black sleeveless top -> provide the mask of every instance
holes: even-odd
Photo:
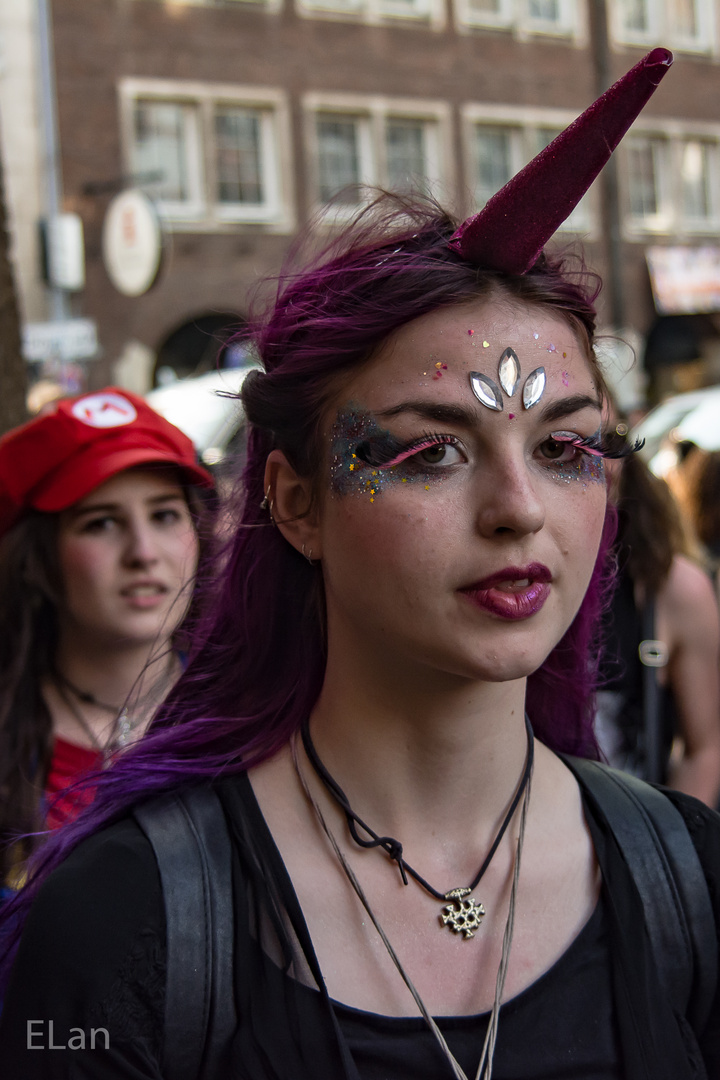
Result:
[[[0,1024],[0,1072],[13,1080],[162,1080],[165,972],[164,912],[158,870],[151,847],[133,819],[124,819],[84,842],[46,882],[30,914]],[[246,776],[217,784],[232,838],[235,917],[235,988],[239,1025],[221,1074],[212,1080],[452,1080],[450,1068],[421,1019],[385,1017],[330,1001],[294,890]],[[588,793],[584,793],[586,815],[603,876],[602,898],[582,932],[547,973],[502,1007],[492,1080],[703,1080],[720,1076],[720,995],[705,1032],[693,1032],[684,1018],[675,1016],[659,986],[643,927],[642,907],[610,832]],[[716,913],[720,922],[720,818],[693,800],[671,793],[685,819],[706,873]],[[475,1076],[488,1017],[439,1017],[439,1024],[470,1080]],[[55,1047],[69,1044],[70,1028],[86,1033],[86,1049],[50,1049],[49,1018]],[[110,1047],[89,1048],[90,1029],[106,1028]],[[34,1049],[28,1048],[27,1020],[40,1021],[34,1028]]]

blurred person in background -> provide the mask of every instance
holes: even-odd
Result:
[[[36,842],[30,835],[74,817],[91,796],[73,797],[72,785],[79,778],[110,763],[114,755],[143,734],[153,712],[180,673],[181,624],[191,608],[199,552],[212,527],[212,477],[197,464],[192,441],[138,397],[112,388],[47,405],[42,415],[0,438],[0,886],[10,892],[22,881],[25,863]]]
[[[688,557],[683,523],[668,484],[654,476],[637,453],[613,464],[619,520],[617,544],[618,579],[607,621],[601,669],[603,680],[598,697],[596,731],[599,743],[610,764],[653,782],[664,782],[715,807],[720,791],[720,620],[712,585],[705,571]]]
[[[676,480],[676,495],[700,548],[700,555],[715,585],[716,594],[719,590],[720,564],[720,451],[706,451],[698,447],[693,447],[677,471]]]

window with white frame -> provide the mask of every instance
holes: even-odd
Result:
[[[445,24],[445,9],[443,0],[296,0],[296,5],[301,15],[314,15],[343,16],[369,22],[381,22],[387,19],[402,19],[421,20],[438,29]]]
[[[577,0],[455,0],[456,17],[460,25],[486,27],[501,27],[514,30],[522,34],[531,33],[572,36],[577,32],[578,24]]]
[[[713,0],[614,0],[614,35],[620,42],[641,45],[662,44],[673,48],[690,51],[712,52],[715,41],[715,13]]]
[[[474,129],[472,150],[474,178],[474,196],[478,206],[483,206],[514,174],[520,166],[522,132],[519,127],[503,126],[496,124],[489,125],[477,124]]]
[[[623,152],[624,176],[626,180],[627,217],[626,226],[630,234],[650,232],[678,235],[719,234],[720,230],[720,125],[699,125],[698,133],[687,133],[686,125],[671,120],[655,130],[646,133],[634,131],[627,139]]]
[[[195,213],[202,201],[201,156],[199,146],[199,124],[198,109],[195,104],[178,101],[162,101],[140,98],[135,101],[133,120],[132,170],[160,201],[177,212]]]
[[[685,220],[690,227],[712,222],[716,219],[718,206],[717,192],[718,188],[718,143],[700,139],[686,139],[680,145],[680,179],[682,194],[682,209]]]
[[[386,169],[385,182],[391,190],[400,192],[409,191],[428,191],[431,181],[429,161],[431,156],[429,144],[434,132],[427,122],[413,118],[389,117],[386,122],[385,135]]]
[[[520,106],[493,106],[468,103],[462,109],[467,178],[477,206],[481,207],[531,160],[555,139],[573,119],[572,114],[562,110],[525,108]],[[594,195],[590,190],[559,229],[564,231],[581,233],[592,237],[595,224]]]
[[[666,138],[659,136],[645,136],[635,135],[628,138],[626,148],[629,211],[631,221],[648,229],[667,229],[670,213],[670,209],[664,183],[668,167],[668,143]]]
[[[384,99],[366,99],[365,108],[339,111],[326,108],[311,109],[316,147],[316,195],[320,205],[332,203],[335,209],[357,207],[365,196],[360,185],[379,185],[397,192],[419,191],[429,193],[442,180],[440,142],[440,117],[419,115],[406,111],[397,111]]]
[[[292,219],[289,163],[282,160],[289,150],[289,128],[286,103],[281,91],[251,89],[246,93],[223,84],[186,83],[128,79],[121,83],[121,104],[126,151],[132,174],[137,177],[137,183],[156,199],[161,213],[172,220],[198,223],[205,228],[226,225],[232,222],[263,222],[286,231],[295,223]]]
[[[316,116],[318,184],[318,193],[321,204],[334,200],[340,205],[357,205],[362,199],[357,187],[365,182],[371,182],[373,171],[367,118],[361,115],[325,112]]]

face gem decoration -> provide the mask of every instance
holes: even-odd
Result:
[[[519,360],[513,349],[508,347],[503,351],[498,364],[498,376],[500,387],[490,378],[479,372],[470,372],[470,382],[473,393],[482,404],[494,411],[503,411],[504,406],[501,388],[509,399],[515,395],[521,372]],[[530,409],[542,398],[546,385],[546,373],[542,366],[532,371],[525,381],[522,392],[522,404],[526,410]]]
[[[546,385],[546,375],[544,367],[541,367],[534,370],[528,377],[523,387],[522,395],[523,407],[528,410],[538,403],[544,392]]]
[[[516,353],[510,348],[506,348],[499,361],[498,372],[500,384],[506,395],[511,398],[514,395],[520,375],[520,365]]]
[[[471,387],[474,394],[480,402],[488,408],[494,411],[503,411],[503,404],[502,395],[500,389],[492,380],[481,373],[471,371],[470,376]]]

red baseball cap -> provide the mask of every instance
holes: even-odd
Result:
[[[9,432],[0,439],[0,535],[31,508],[46,512],[57,512],[68,508],[120,471],[146,463],[168,464],[178,467],[190,483],[207,488],[215,486],[211,475],[198,464],[193,443],[183,432],[157,413],[139,396],[114,386],[100,391],[57,401],[49,412]]]

